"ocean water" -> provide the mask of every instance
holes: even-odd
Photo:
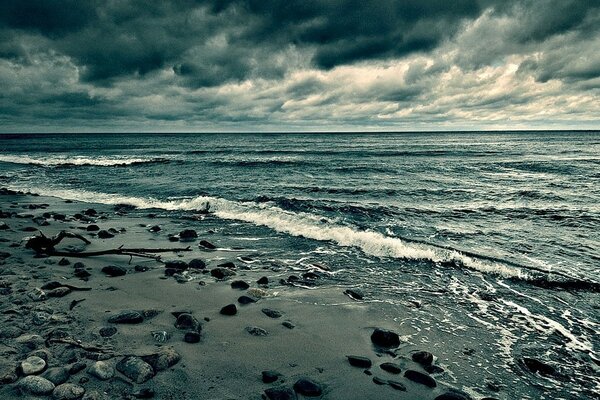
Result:
[[[274,256],[291,269],[308,268],[314,262],[330,265],[334,272],[327,284],[344,286],[357,283],[372,301],[381,301],[388,316],[415,329],[414,342],[426,344],[447,364],[444,378],[477,394],[507,398],[554,399],[597,398],[600,394],[600,358],[598,354],[600,314],[600,132],[477,132],[463,133],[367,134],[188,134],[0,135],[0,186],[76,200],[111,204],[126,203],[138,206],[141,213],[152,207],[176,217],[196,212],[208,212],[247,237],[267,241]],[[557,369],[554,376],[533,375],[522,363],[523,357],[537,358]],[[432,331],[454,344],[428,342]],[[420,309],[407,315],[407,303]]]

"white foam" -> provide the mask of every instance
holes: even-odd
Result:
[[[109,157],[103,156],[94,158],[83,156],[59,156],[37,157],[33,157],[25,155],[0,155],[0,162],[31,165],[48,166],[72,165],[79,166],[111,166],[128,165],[140,163],[147,163],[159,161],[164,161],[164,159],[135,157],[125,157],[113,156]]]
[[[189,199],[161,200],[77,190],[34,189],[34,192],[44,195],[86,202],[106,204],[130,204],[140,208],[156,208],[168,210],[209,210],[219,217],[225,219],[243,221],[270,228],[286,234],[323,241],[331,241],[341,246],[359,248],[365,253],[373,256],[439,262],[455,261],[468,268],[505,277],[517,277],[525,280],[528,275],[522,269],[490,261],[478,260],[455,251],[441,249],[423,244],[411,243],[373,231],[360,231],[353,228],[324,222],[321,216],[305,213],[296,213],[284,210],[269,203],[239,202],[214,197],[202,196]],[[15,190],[24,190],[23,188],[11,187]]]

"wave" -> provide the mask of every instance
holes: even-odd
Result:
[[[33,157],[25,155],[0,155],[0,162],[19,164],[34,165],[47,167],[68,166],[127,166],[139,164],[156,163],[168,163],[169,159],[161,158],[125,157],[113,156],[107,157],[103,156],[97,157],[75,156],[59,156],[37,157]]]
[[[85,202],[105,204],[129,204],[141,209],[161,209],[171,211],[196,211],[209,212],[223,219],[243,221],[270,228],[281,233],[322,241],[329,241],[344,247],[355,247],[370,255],[382,258],[392,258],[410,260],[425,260],[447,267],[465,268],[517,281],[526,281],[538,286],[550,288],[576,288],[600,291],[600,284],[575,278],[555,271],[547,271],[529,267],[495,258],[427,243],[407,240],[373,231],[360,231],[351,227],[334,224],[320,216],[308,213],[288,211],[268,203],[257,203],[253,201],[238,202],[210,196],[201,196],[185,199],[162,200],[80,190],[60,189],[37,189],[37,194]],[[9,189],[23,191],[23,188],[9,187]]]

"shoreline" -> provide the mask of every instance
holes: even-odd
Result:
[[[438,379],[440,372],[425,350],[400,339],[411,333],[397,321],[381,318],[380,303],[354,300],[343,293],[347,288],[332,286],[303,288],[302,281],[318,280],[323,272],[316,268],[312,274],[290,278],[291,273],[261,259],[266,257],[252,240],[238,250],[239,241],[218,232],[219,224],[226,223],[210,216],[189,219],[173,220],[166,215],[140,217],[128,215],[127,208],[75,202],[54,198],[6,192],[0,195],[0,210],[11,215],[1,220],[9,227],[0,231],[0,251],[7,254],[0,266],[2,287],[3,321],[1,326],[3,359],[0,396],[11,399],[26,390],[21,362],[31,355],[46,356],[42,370],[30,375],[42,377],[63,372],[60,367],[86,363],[82,370],[67,376],[67,381],[85,393],[75,399],[141,398],[154,392],[156,398],[178,399],[195,398],[215,399],[308,398],[304,393],[322,393],[317,398],[469,399],[474,397],[454,390]],[[65,230],[80,234],[92,241],[84,251],[104,250],[120,246],[152,248],[191,246],[192,251],[163,255],[163,260],[182,261],[188,265],[183,272],[166,270],[164,263],[135,257],[129,265],[129,256],[71,257],[59,263],[62,257],[35,258],[35,254],[24,246],[23,238],[35,234],[34,227],[49,236]],[[394,331],[400,338],[399,346],[378,349],[370,338],[376,328]],[[38,289],[51,282],[89,290],[83,291],[71,290],[60,297],[39,298]],[[108,319],[125,310],[141,311],[143,321],[135,324],[111,324]],[[162,371],[147,361],[170,348],[179,360]],[[170,242],[168,234],[176,234],[186,229],[198,231],[198,237],[186,243]],[[102,358],[113,377],[102,381],[92,371],[97,360]],[[186,311],[191,314],[192,328],[177,329],[175,314]],[[347,355],[366,357],[372,364],[371,368],[351,366]],[[68,239],[56,247],[74,251],[83,249],[80,241]],[[236,273],[227,279],[217,279],[211,271],[218,267]],[[115,236],[100,240],[96,231],[87,231],[91,224]],[[109,264],[126,275],[111,277],[101,271]],[[274,383],[263,383],[261,371],[276,371]],[[382,369],[384,363],[396,364],[402,372],[395,374]],[[74,217],[93,206],[97,214],[83,219]],[[189,268],[189,261],[199,258],[207,265],[203,268]],[[198,244],[202,239],[218,246],[215,250],[202,249]],[[223,315],[221,309],[235,304],[236,315]],[[247,282],[248,289],[232,288],[232,282]],[[243,305],[238,300],[243,295],[257,302]],[[266,276],[270,283],[262,285],[255,282]],[[130,357],[131,365],[123,366],[124,357]],[[76,262],[83,262],[84,268],[73,269]],[[154,225],[162,228],[157,232],[149,231]],[[156,342],[164,337],[169,337],[164,343]]]

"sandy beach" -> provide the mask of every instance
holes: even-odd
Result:
[[[318,280],[328,272],[326,266],[316,266],[313,271],[296,277],[265,261],[258,241],[247,241],[243,248],[236,239],[217,233],[215,228],[224,222],[210,216],[190,214],[188,219],[172,220],[151,212],[144,218],[127,216],[127,207],[80,203],[5,191],[0,197],[2,229],[0,233],[0,280],[2,319],[0,326],[1,377],[0,398],[35,397],[103,399],[124,398],[197,399],[281,399],[304,398],[344,399],[466,399],[471,397],[436,379],[444,369],[437,366],[435,356],[403,339],[407,334],[396,320],[375,320],[373,308],[385,308],[385,304],[359,299],[361,292],[350,293],[343,287],[319,288]],[[107,255],[91,257],[66,257],[41,255],[26,247],[27,239],[42,232],[49,237],[63,230],[82,235],[92,243],[66,237],[55,251],[86,252],[123,248],[190,248],[187,252],[162,253],[160,260],[122,255]],[[183,230],[194,230],[197,237],[176,241]],[[202,240],[214,245],[213,250],[199,244]]]

